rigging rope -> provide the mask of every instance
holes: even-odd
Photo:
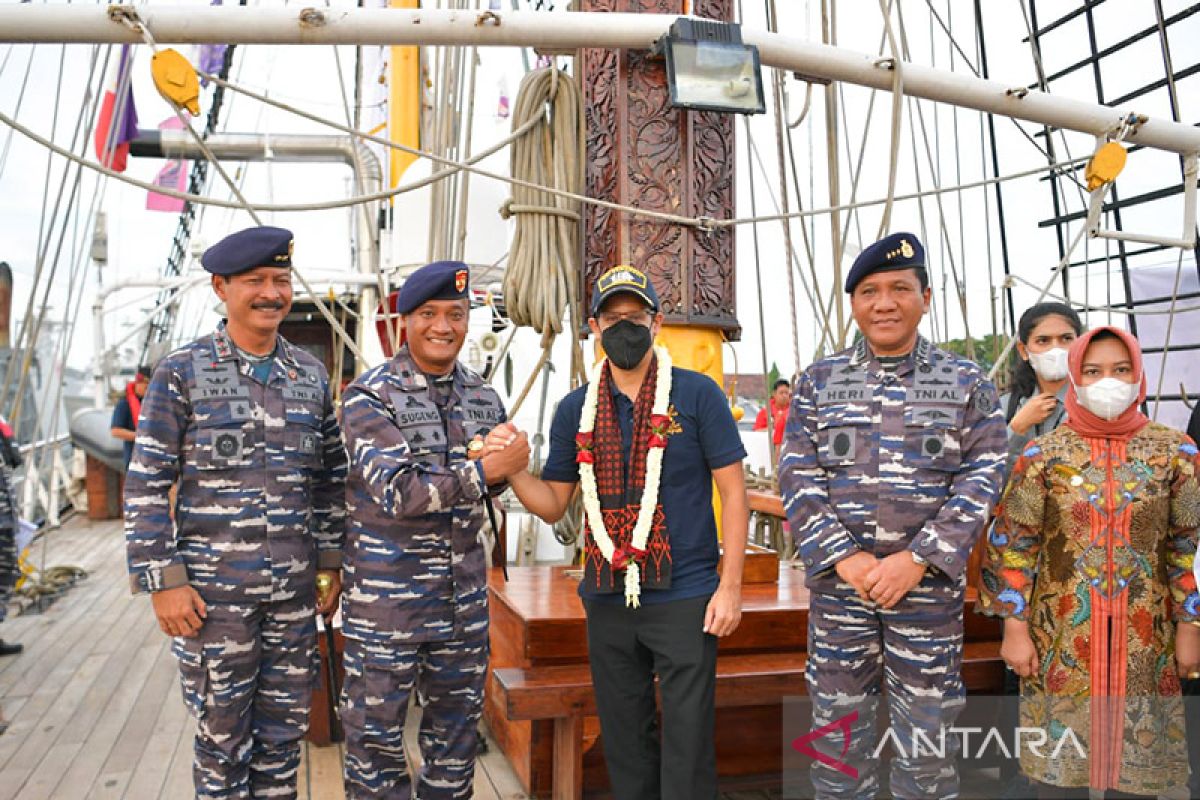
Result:
[[[876,239],[882,239],[889,230],[895,192],[899,155],[899,148],[902,125],[903,97],[903,72],[899,49],[891,24],[891,0],[878,0],[883,17],[886,35],[891,52],[891,69],[893,73],[892,96],[892,120],[887,197]]]
[[[949,234],[945,224],[946,214],[942,202],[941,194],[935,194],[934,199],[937,204],[939,230],[943,244],[940,255],[949,264],[963,323],[967,358],[975,358],[965,288],[965,277],[960,277]],[[922,103],[909,98],[910,106],[915,105],[925,152],[930,168],[930,175],[935,189],[940,188],[941,184],[939,165],[935,162],[934,152],[940,152],[940,147],[931,148]],[[906,56],[910,55],[907,34],[902,12],[899,16],[901,46]],[[948,331],[949,327],[948,309],[943,309],[944,338],[949,339]],[[912,135],[915,152],[915,131]],[[914,154],[914,168],[917,160]],[[935,107],[935,126],[937,120]],[[935,127],[935,136],[939,133]]]
[[[34,355],[34,346],[43,325],[51,291],[58,268],[67,228],[64,222],[43,288],[42,279],[53,236],[49,231],[42,237],[46,227],[44,210],[49,191],[50,165],[48,161],[46,194],[43,199],[42,228],[39,232],[38,259],[20,333],[17,338],[18,348],[23,348],[21,370],[8,416],[15,428],[19,426],[25,388]],[[82,165],[77,165],[65,208],[62,207],[63,196],[70,178],[71,170],[64,168],[49,223],[51,232],[57,223],[61,209],[64,221],[72,212],[82,181]],[[92,117],[87,108],[89,98],[98,98],[99,93],[91,94],[91,83],[86,85],[84,99],[72,138],[72,148],[77,144],[81,152],[85,152],[92,133]],[[16,359],[12,358],[5,372],[4,387],[12,386],[12,372]],[[37,316],[33,314],[34,302],[39,290],[43,293]],[[93,66],[98,53],[93,51]],[[60,58],[60,77],[62,63]]]
[[[29,80],[35,55],[33,48],[29,48],[29,57],[14,110],[14,115],[20,114]],[[2,179],[7,163],[14,131],[10,129],[4,143],[3,150],[0,154],[0,177]],[[4,71],[7,66],[8,59],[16,45],[10,47],[3,63],[0,67],[0,78]]]
[[[764,406],[767,410],[768,422],[767,426],[768,434],[767,439],[769,451],[769,467],[773,473],[777,458],[776,446],[774,442],[775,421],[770,399],[774,387],[770,387],[766,339],[766,328],[764,304],[764,286],[762,278],[761,257],[758,224],[752,224],[751,229],[754,251],[754,265],[757,289],[756,293],[761,364],[764,386]],[[749,184],[749,195],[752,215],[756,213],[757,204],[755,181],[751,180]],[[744,116],[743,120],[747,139],[751,140],[751,128],[749,118]],[[753,174],[752,148],[747,147],[747,158],[750,174]],[[800,372],[801,364],[797,361],[789,377],[793,379]],[[793,305],[790,310],[793,317],[797,314]],[[790,263],[788,272],[793,271]]]
[[[827,343],[832,345],[832,333],[828,312],[822,312],[824,306],[808,229],[801,223],[800,228],[805,248],[809,270],[812,277],[811,285],[803,270],[800,262],[794,251],[790,267],[795,270],[807,297],[810,307],[817,312],[814,317],[820,316],[824,323],[817,343],[818,349],[824,348]],[[774,208],[779,211],[779,201],[771,187],[769,177],[759,149],[752,135],[748,135],[748,144],[749,156],[754,157],[749,174],[754,175],[753,166],[757,167],[764,180],[763,185]],[[760,219],[756,214],[756,203],[752,203],[752,228],[756,228]],[[752,178],[751,185],[756,185]]]
[[[1059,294],[1047,291],[1042,296],[1071,306],[1080,311],[1091,313],[1122,314],[1128,316],[1154,316],[1200,312],[1200,305],[1187,306],[1170,309],[1156,309],[1130,308],[1127,304],[1115,305],[1092,305],[1086,302],[1080,302]],[[1012,275],[1007,279],[1006,284],[1020,283],[1038,290],[1039,285],[1029,280],[1016,275]]]
[[[327,122],[329,126],[361,139],[430,159],[449,167],[429,176],[391,190],[316,203],[255,203],[255,210],[272,212],[297,212],[339,209],[362,203],[391,198],[423,187],[441,179],[458,170],[470,170],[481,176],[547,193],[558,198],[575,201],[664,222],[703,229],[739,226],[754,223],[825,216],[831,213],[885,204],[887,199],[881,198],[763,216],[722,219],[686,217],[641,209],[532,184],[472,166],[520,137],[511,135],[487,150],[463,162],[456,162],[404,146],[375,135],[363,133],[337,123]],[[166,196],[203,205],[239,210],[244,207],[237,202],[184,192],[153,184],[109,169],[96,162],[77,156],[0,111],[0,122],[61,157],[129,185]],[[896,195],[894,201],[907,201],[929,196],[959,192],[1047,173],[1060,172],[1065,176],[1075,167],[1085,164],[1091,159],[1087,156],[1054,163],[954,186]],[[320,122],[319,118],[297,109],[299,116]],[[257,96],[270,105],[283,106],[269,99]]]
[[[521,184],[513,184],[513,196],[500,208],[501,217],[517,217],[503,281],[506,314],[517,327],[529,326],[542,335],[542,354],[510,412],[515,416],[550,356],[553,341],[563,329],[564,311],[573,329],[578,302],[577,277],[580,271],[580,203],[557,194],[532,190]],[[513,109],[513,126],[519,129],[536,120],[537,125],[513,144],[510,153],[510,172],[524,184],[549,186],[578,196],[582,186],[585,130],[582,95],[572,76],[552,66],[529,72],[522,81]],[[578,342],[573,343],[572,364],[583,365]]]
[[[1049,294],[1049,290],[1058,276],[1066,267],[1076,247],[1087,232],[1087,224],[1083,224],[1056,266],[1051,271],[1049,278],[1034,301],[1035,305]],[[1004,364],[1009,354],[1013,349],[1018,338],[1015,333],[1008,337],[1007,343],[1001,351],[992,367],[988,372],[988,380],[994,380],[996,375]],[[1104,193],[1108,192],[1105,186]]]
[[[564,310],[576,300],[575,278],[578,273],[580,203],[515,184],[512,197],[500,208],[501,217],[515,216],[515,228],[503,284],[507,315],[517,326],[529,326],[542,335],[544,343],[562,332]],[[539,125],[511,145],[510,173],[524,183],[544,185],[579,193],[582,176],[580,156],[584,134],[581,93],[572,77],[554,67],[528,72],[521,84],[512,115],[514,127],[523,127],[527,121],[537,120]]]
[[[255,208],[246,200],[237,183],[226,171],[205,143],[203,139],[193,128],[179,106],[172,101],[170,106],[183,126],[212,165],[225,182],[230,190],[257,225],[262,225],[261,219]],[[293,268],[292,273],[301,283],[317,310],[350,350],[364,365],[369,364],[355,340],[344,328],[301,271]],[[149,30],[139,21],[125,17],[123,21],[142,35],[148,46],[157,54],[158,48]]]
[[[783,93],[784,73],[778,69],[774,69],[772,75],[775,132],[780,188],[780,200],[781,210],[786,213],[789,208],[789,196],[786,171],[787,167],[785,138],[787,137],[786,116],[783,109]],[[799,324],[796,301],[795,276],[790,267],[787,272],[790,329],[794,363],[798,369],[801,362],[799,343]],[[795,251],[791,230],[791,219],[783,221],[782,225],[786,257],[790,264],[796,260]],[[768,29],[774,32],[777,28],[777,12],[775,0],[768,0]],[[774,429],[770,427],[768,439],[772,439]],[[771,460],[774,460],[773,443],[771,448]]]

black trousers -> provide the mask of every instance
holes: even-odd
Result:
[[[1191,767],[1189,786],[1192,798],[1200,798],[1200,679],[1184,679],[1182,683],[1182,693],[1185,699],[1185,717],[1188,742],[1189,763]]]
[[[717,796],[715,746],[715,685],[717,638],[702,631],[708,596],[698,598],[648,605],[633,610],[622,605],[585,601],[590,662],[606,762],[615,800],[714,800]],[[657,674],[662,701],[660,733],[653,680]]]

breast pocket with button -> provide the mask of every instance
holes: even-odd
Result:
[[[914,405],[905,409],[905,462],[915,467],[940,472],[956,472],[961,464],[961,406],[946,406]]]
[[[859,464],[866,464],[870,459],[872,432],[870,420],[856,413],[834,408],[821,410],[818,416],[817,436],[818,440],[817,458],[821,466],[828,468],[843,468]]]

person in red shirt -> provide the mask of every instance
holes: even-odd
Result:
[[[782,444],[785,426],[791,399],[791,384],[785,379],[778,379],[773,385],[771,397],[769,399],[770,415],[774,422],[773,442],[777,447]],[[758,413],[753,430],[768,430],[768,408],[764,407]]]

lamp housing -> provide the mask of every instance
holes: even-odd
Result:
[[[766,113],[759,53],[755,46],[743,44],[739,24],[684,17],[674,22],[668,32],[656,43],[654,51],[665,56],[671,105],[685,109],[750,114]]]

